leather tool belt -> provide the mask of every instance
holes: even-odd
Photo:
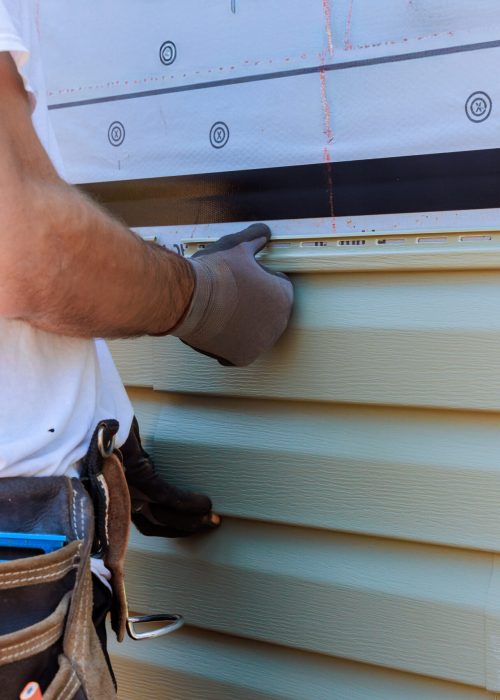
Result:
[[[17,700],[23,688],[29,681],[36,680],[42,688],[44,700],[110,700],[117,697],[112,678],[92,621],[92,584],[90,566],[91,553],[101,556],[111,572],[114,597],[112,624],[119,640],[123,639],[127,618],[127,606],[123,578],[123,566],[129,531],[130,500],[121,462],[113,448],[113,439],[118,427],[117,421],[106,421],[98,425],[83,465],[82,480],[65,477],[20,477],[0,479],[0,533],[21,533],[30,544],[41,536],[54,535],[64,538],[65,544],[52,552],[39,554],[28,550],[27,555],[0,562],[0,697],[4,700]]]

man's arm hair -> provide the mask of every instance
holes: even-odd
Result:
[[[60,334],[84,337],[123,337],[168,331],[175,326],[188,306],[194,287],[193,270],[187,261],[155,244],[144,241],[59,177],[32,127],[30,104],[21,79],[9,53],[0,53],[0,317],[24,320],[36,327]]]

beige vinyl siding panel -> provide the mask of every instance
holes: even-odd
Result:
[[[111,351],[116,364],[125,383],[130,386],[134,386],[153,387],[153,361],[152,344],[154,340],[151,336],[145,336],[131,340],[108,341],[108,345]]]
[[[134,539],[128,558],[128,592],[134,606],[147,613],[170,608],[182,611],[188,623],[196,627],[272,643],[482,686],[486,684],[485,670],[488,650],[500,631],[489,589],[500,581],[491,573],[497,558],[493,555],[325,532],[227,519],[218,533],[189,542]],[[486,624],[490,627],[491,641],[485,633]]]
[[[496,696],[477,688],[404,673],[238,638],[189,628],[184,628],[172,636],[142,644],[126,641],[123,645],[112,644],[113,660],[120,684],[120,698],[138,700],[279,700],[493,700]]]
[[[273,351],[249,369],[223,368],[171,338],[117,341],[111,346],[129,391],[148,447],[162,473],[173,483],[209,493],[224,519],[220,531],[191,540],[177,541],[133,536],[128,555],[128,590],[131,608],[142,613],[183,612],[189,626],[171,638],[114,649],[124,700],[137,700],[146,687],[153,697],[185,700],[330,699],[496,698],[500,688],[500,281],[488,252],[472,251],[470,257],[457,245],[446,255],[412,251],[398,257],[373,251],[305,253],[297,247],[270,250],[265,262],[292,271],[298,299],[289,331]]]
[[[142,356],[146,367],[152,367],[152,384],[155,389],[189,393],[367,404],[493,410],[500,409],[500,290],[498,272],[486,270],[465,272],[355,273],[295,275],[296,304],[289,331],[274,350],[248,368],[234,368],[230,371],[213,363],[210,358],[194,357],[192,351],[173,337],[153,338],[146,347],[115,355],[126,384],[149,383],[149,370],[143,380],[137,376]]]
[[[233,516],[307,526],[498,551],[500,527],[500,424],[496,414],[346,405],[233,399],[165,394],[154,438],[156,461],[176,484],[209,492],[221,510]]]
[[[140,425],[141,440],[146,450],[154,450],[153,442],[158,426],[159,416],[163,409],[165,401],[165,395],[146,388],[141,389],[137,388],[128,388],[128,394],[133,406],[135,414],[138,418]],[[157,458],[155,453],[154,458],[156,464]]]

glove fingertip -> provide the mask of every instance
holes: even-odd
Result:
[[[203,513],[207,513],[211,512],[212,508],[212,503],[211,499],[207,496],[203,494],[193,493],[193,499],[192,504],[193,508],[192,512]]]
[[[264,223],[260,222],[249,225],[245,230],[240,233],[247,234],[249,240],[253,240],[255,238],[265,237],[268,241],[271,237],[271,230],[269,226]]]
[[[250,249],[253,255],[255,255],[265,248],[265,247],[269,241],[269,237],[265,236],[258,236],[260,237],[250,239],[250,240],[246,241],[246,244]]]
[[[218,527],[221,523],[221,516],[216,513],[211,513],[208,523],[211,527]]]

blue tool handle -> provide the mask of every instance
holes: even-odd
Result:
[[[2,548],[17,549],[21,549],[40,550],[45,553],[53,552],[62,547],[67,543],[68,539],[65,535],[58,534],[5,532],[0,532],[0,551]]]

